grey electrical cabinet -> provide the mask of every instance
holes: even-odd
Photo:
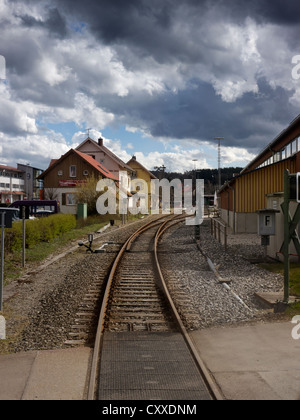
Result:
[[[269,209],[262,209],[257,212],[259,217],[258,218],[258,234],[261,236],[272,236],[276,235],[276,213],[280,213],[280,211],[279,210]]]

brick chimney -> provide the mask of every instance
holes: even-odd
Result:
[[[103,138],[100,137],[98,140],[98,144],[99,146],[103,146]]]

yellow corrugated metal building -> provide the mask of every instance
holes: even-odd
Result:
[[[220,191],[220,207],[222,219],[236,232],[240,232],[257,233],[257,216],[256,211],[267,208],[267,195],[279,193],[284,191],[284,172],[286,168],[292,173],[300,172],[300,114],[290,125],[287,129],[280,133],[278,137],[243,170],[240,175],[234,178],[223,186]]]
[[[283,175],[285,169],[289,169],[291,173],[295,173],[296,168],[295,166],[296,160],[287,160],[289,161],[280,162],[268,167],[262,168],[246,174],[236,179],[236,212],[245,213],[254,213],[258,210],[266,208],[266,195],[276,192],[284,192],[284,179]]]

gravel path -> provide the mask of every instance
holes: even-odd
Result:
[[[244,301],[246,307],[242,304],[227,290],[218,281],[215,275],[209,268],[206,260],[199,250],[193,238],[195,228],[182,225],[173,228],[164,235],[161,244],[160,260],[164,268],[164,273],[167,279],[169,289],[176,302],[178,310],[185,322],[186,327],[191,330],[248,321],[261,316],[260,307],[254,296],[254,292],[265,291],[280,291],[283,285],[281,276],[272,274],[250,263],[244,258],[258,256],[264,251],[257,243],[257,238],[250,237],[250,247],[244,237],[243,244],[236,243],[229,247],[228,253],[225,253],[224,248],[211,237],[208,220],[201,227],[201,247],[206,255],[210,258],[217,267],[222,278],[230,282],[230,289]]]

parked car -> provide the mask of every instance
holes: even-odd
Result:
[[[37,210],[35,214],[35,217],[39,218],[40,217],[45,217],[55,214],[55,212],[50,210],[39,209],[41,210]]]
[[[53,200],[21,200],[15,202],[8,207],[12,207],[21,209],[22,206],[29,207],[29,212],[30,216],[40,217],[47,216],[58,213],[58,205],[57,201]]]

